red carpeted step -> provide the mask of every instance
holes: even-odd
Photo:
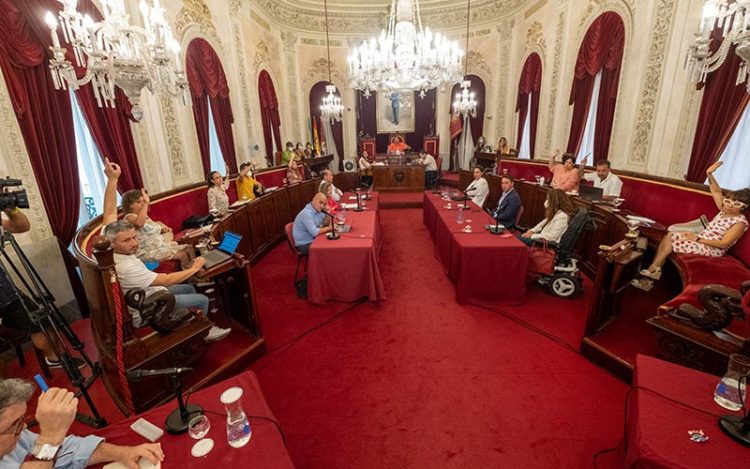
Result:
[[[379,206],[381,209],[404,208],[422,208],[423,196],[423,192],[381,192],[379,195]]]

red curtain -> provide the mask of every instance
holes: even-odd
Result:
[[[516,109],[519,113],[519,124],[516,143],[517,148],[521,148],[523,129],[529,105],[529,96],[531,97],[530,122],[530,157],[533,158],[535,153],[535,144],[538,118],[539,98],[539,93],[541,85],[542,69],[541,59],[538,54],[532,53],[526,60],[520,76],[519,85],[519,90]]]
[[[68,92],[55,90],[48,66],[48,47],[51,43],[49,31],[44,24],[41,13],[47,10],[58,11],[60,3],[50,0],[0,0],[0,9],[4,12],[0,17],[0,67],[9,90],[10,97],[31,162],[37,183],[53,233],[57,237],[72,287],[82,313],[87,318],[89,314],[88,306],[82,285],[75,269],[75,262],[67,248],[73,240],[77,226],[80,201],[80,186],[78,174],[76,148],[70,98]]]
[[[274,85],[270,76],[266,70],[262,70],[259,75],[258,88],[261,110],[261,118],[264,134],[264,141],[267,154],[267,159],[271,162],[275,161],[274,156],[273,141],[275,141],[277,151],[282,151],[283,147],[280,135],[280,126],[279,105]]]
[[[210,102],[212,116],[216,130],[218,141],[223,155],[232,172],[238,171],[233,138],[232,125],[234,121],[229,95],[229,86],[220,59],[211,45],[205,40],[201,38],[196,38],[189,43],[186,53],[186,71],[193,102],[193,110],[204,172],[208,173],[210,169],[210,158],[208,138],[208,103]]]
[[[596,125],[594,140],[594,160],[607,159],[611,136],[619,77],[624,45],[624,25],[619,15],[610,11],[602,14],[591,24],[581,44],[575,67],[575,73],[569,103],[574,106],[567,151],[575,154],[579,150],[585,127],[596,75],[601,71],[602,74],[597,106]]]
[[[750,97],[746,91],[745,83],[735,84],[742,61],[735,53],[735,47],[731,45],[725,62],[715,71],[708,75],[705,83],[697,127],[694,139],[686,180],[702,183],[706,180],[706,171],[708,167],[719,159],[733,133]],[[716,49],[722,40],[720,36],[715,30],[711,48]]]

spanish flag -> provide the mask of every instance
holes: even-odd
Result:
[[[461,134],[462,130],[462,122],[460,113],[453,112],[451,115],[450,126],[449,124],[450,137],[451,141],[456,138]]]
[[[315,117],[313,115],[313,144],[316,151],[317,155],[321,155],[321,148],[319,136],[318,131],[317,121]]]

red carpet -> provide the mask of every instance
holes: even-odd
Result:
[[[311,333],[287,348],[264,358],[254,365],[269,403],[286,432],[289,451],[296,466],[305,468],[458,467],[590,467],[593,453],[615,443],[621,434],[623,399],[627,386],[576,354],[490,310],[456,305],[454,288],[433,256],[433,244],[421,222],[421,209],[408,209],[383,213],[384,246],[380,264],[390,298],[379,305],[369,303],[354,307],[335,321]],[[255,289],[260,298],[263,323],[271,350],[311,326],[322,322],[343,308],[317,308],[293,297],[291,283],[295,261],[286,246],[279,246],[255,268]],[[539,288],[530,287],[526,306],[502,309],[577,346],[582,330],[586,298],[567,301],[552,298]]]
[[[421,208],[423,200],[423,192],[407,192],[379,193],[379,204],[381,209],[400,208]]]

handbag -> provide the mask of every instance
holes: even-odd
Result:
[[[207,214],[205,215],[191,215],[188,219],[184,220],[182,225],[183,229],[187,229],[198,228],[212,223],[215,217],[211,214]]]
[[[528,249],[528,262],[527,273],[550,275],[554,272],[554,268],[556,253],[554,249],[550,249],[546,239],[541,239],[542,245],[540,246],[535,243]]]

